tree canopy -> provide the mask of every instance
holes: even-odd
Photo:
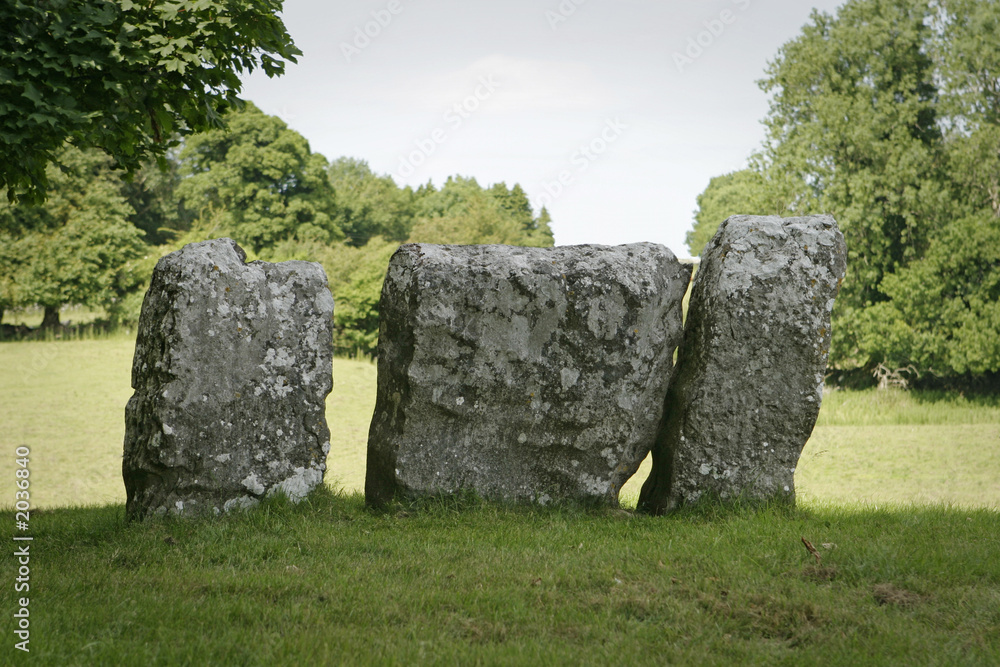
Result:
[[[282,0],[153,0],[145,2],[98,0],[8,0],[0,9],[0,126],[0,183],[10,198],[36,204],[46,196],[47,166],[56,159],[66,141],[76,146],[100,148],[113,158],[114,164],[131,174],[150,158],[163,159],[176,137],[223,126],[223,113],[240,105],[241,75],[261,68],[269,77],[282,74],[286,61],[294,62],[298,52],[278,15]]]
[[[344,157],[329,163],[323,155],[312,152],[304,136],[249,103],[229,114],[227,127],[209,130],[183,138],[180,147],[165,154],[166,171],[145,162],[129,183],[115,177],[110,159],[99,151],[66,147],[48,167],[48,199],[40,206],[4,203],[0,210],[0,310],[42,304],[52,319],[62,304],[86,304],[103,308],[111,318],[127,324],[138,319],[142,297],[157,258],[187,243],[223,236],[233,237],[253,257],[277,262],[293,258],[323,263],[336,300],[335,337],[340,352],[374,355],[377,346],[379,296],[389,258],[401,242],[468,243],[506,243],[524,245],[553,245],[549,214],[544,208],[536,216],[520,184],[483,187],[472,178],[454,176],[437,189],[431,182],[419,188],[400,187],[388,176],[374,173],[365,161]]]
[[[258,68],[275,77],[299,54],[279,17],[282,0],[117,0],[11,0],[0,8],[0,185],[9,197],[0,208],[0,311],[43,305],[45,325],[56,324],[61,305],[84,304],[104,309],[111,319],[130,323],[138,317],[142,296],[157,258],[189,242],[230,235],[254,257],[275,261],[302,259],[323,262],[337,301],[336,344],[345,351],[374,355],[377,336],[379,295],[389,257],[400,242],[552,244],[549,213],[543,208],[536,217],[522,187],[500,183],[484,189],[472,178],[452,177],[441,187],[399,188],[390,176],[374,174],[365,161],[344,157],[330,163],[284,122],[239,99],[241,76]]]
[[[871,368],[882,362],[897,367],[909,365],[943,375],[971,375],[1000,371],[1000,356],[987,340],[1000,340],[996,311],[1000,262],[988,244],[996,242],[1000,210],[1000,5],[997,0],[850,0],[834,15],[815,11],[801,35],[781,48],[759,85],[771,95],[766,140],[746,170],[714,179],[700,198],[695,227],[687,236],[692,252],[698,252],[724,218],[737,213],[793,215],[827,211],[837,218],[849,247],[848,272],[836,305],[832,365],[842,368]]]
[[[762,191],[762,176],[751,168],[738,171],[712,178],[704,192],[697,197],[698,209],[695,214],[695,226],[687,232],[685,240],[692,256],[698,256],[715,232],[720,223],[735,211],[762,211],[767,209],[767,204],[755,200]]]
[[[98,151],[66,148],[57,156],[62,167],[48,166],[49,197],[42,206],[25,206],[0,202],[0,309],[38,304],[45,308],[44,326],[58,325],[58,310],[64,304],[83,304],[113,310],[117,302],[128,290],[136,287],[130,263],[144,254],[143,233],[128,220],[134,211],[122,194],[120,181],[112,171],[110,159]]]
[[[553,236],[548,224],[548,212],[543,208],[538,217],[533,216],[531,206],[522,188],[517,183],[509,190],[504,182],[484,190],[473,178],[450,177],[439,191],[429,188],[419,192],[416,201],[416,221],[410,235],[409,242],[473,244],[504,244],[545,247],[553,245]]]
[[[327,174],[327,159],[320,154],[312,153],[305,138],[276,117],[265,114],[248,102],[243,110],[231,114],[228,128],[208,130],[189,137],[179,155],[180,180],[175,193],[183,208],[191,212],[202,229],[208,231],[214,228],[226,232],[257,253],[289,239],[324,243],[343,239],[344,234],[336,225],[334,191]]]
[[[386,175],[379,176],[373,173],[365,161],[352,158],[342,157],[332,162],[328,169],[329,178],[334,190],[337,210],[337,224],[349,244],[355,247],[363,246],[373,238],[379,236],[399,242],[405,241],[413,224],[414,206],[414,192],[408,188],[398,188],[392,178]]]

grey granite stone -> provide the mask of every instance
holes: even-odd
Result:
[[[620,487],[635,471],[653,443],[672,369],[672,356],[681,334],[681,303],[690,279],[690,267],[680,264],[668,249],[654,244],[536,248],[501,246],[447,246],[417,244],[401,246],[390,262],[381,300],[377,403],[369,434],[366,497],[371,505],[382,505],[397,496],[410,497],[470,491],[490,499],[544,503],[563,500],[616,504]]]
[[[296,502],[322,482],[330,435],[325,418],[325,398],[332,388],[332,324],[333,300],[321,265],[297,260],[275,264],[258,261],[245,264],[245,252],[229,238],[188,245],[162,258],[157,265],[141,311],[132,374],[134,393],[127,406],[123,465],[128,517],[138,519],[150,514],[205,514],[252,506],[264,497],[280,491]]]
[[[830,314],[846,267],[846,246],[835,221],[830,215],[793,218],[735,216],[726,220],[706,247],[694,282],[677,368],[668,393],[664,422],[653,450],[653,468],[641,491],[639,508],[657,514],[710,497],[725,500],[794,500],[793,474],[802,449],[812,431],[819,410],[831,336]]]

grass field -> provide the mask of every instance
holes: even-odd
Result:
[[[1000,665],[1000,573],[996,513],[980,510],[879,508],[708,512],[653,518],[622,512],[499,507],[486,504],[438,503],[377,513],[366,511],[359,496],[337,497],[327,491],[294,508],[278,500],[245,514],[200,521],[161,521],[126,525],[120,505],[46,512],[33,518],[31,622],[31,662],[46,665],[323,665],[335,664],[718,665]],[[802,546],[802,536],[814,542],[823,560],[818,564]],[[4,617],[14,614],[11,586],[4,586]],[[0,576],[13,582],[16,566],[3,558]],[[15,663],[9,631],[5,664]]]
[[[124,521],[120,461],[133,341],[119,336],[88,341],[0,343],[0,437],[9,454],[0,457],[0,493],[13,500],[14,447],[30,446],[32,503],[31,528],[30,592],[15,592],[16,558],[0,558],[6,638],[1,664],[20,664],[11,629],[19,597],[30,596],[31,662],[43,665],[603,664],[800,665],[1000,665],[1000,401],[921,393],[830,392],[797,472],[800,508],[705,508],[654,519],[626,511],[502,506],[470,500],[440,500],[370,512],[357,492],[363,485],[366,434],[374,399],[374,365],[337,359],[327,413],[333,435],[326,489],[296,506],[275,498],[246,513],[201,520]],[[622,494],[634,500],[643,471]],[[803,547],[803,537],[817,546],[818,561]],[[0,521],[14,528],[14,513],[5,511]]]
[[[30,446],[32,466],[32,501],[36,508],[125,501],[125,492],[121,477],[125,404],[132,393],[130,378],[134,339],[121,335],[84,341],[0,343],[0,447]],[[351,491],[363,489],[368,424],[373,410],[376,372],[372,363],[335,359],[335,389],[328,398],[327,414],[331,432],[331,449],[328,459],[327,482],[333,488]],[[13,498],[13,457],[0,456],[0,492],[3,498]]]
[[[834,391],[826,395],[818,424],[802,455],[795,481],[800,498],[805,503],[844,502],[893,502],[950,503],[965,506],[1000,507],[1000,397],[971,399],[944,394],[865,391]],[[0,343],[0,436],[9,450],[22,443],[32,448],[33,501],[40,507],[125,501],[120,469],[124,430],[123,411],[131,392],[130,369],[134,340],[124,335],[103,339],[57,342]],[[328,400],[328,420],[332,434],[326,483],[333,489],[349,492],[363,490],[367,432],[375,397],[376,366],[366,362],[336,359],[334,363],[334,389]],[[9,499],[13,492],[13,458],[0,456],[0,494]],[[634,505],[638,489],[648,472],[648,461],[622,491],[623,505]]]

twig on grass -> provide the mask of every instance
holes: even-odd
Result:
[[[802,537],[801,540],[805,547],[816,559],[817,565],[821,565],[821,556],[811,543],[804,537]]]

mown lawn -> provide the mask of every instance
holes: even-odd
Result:
[[[361,496],[337,497],[327,490],[294,507],[275,500],[245,514],[198,521],[161,520],[125,525],[121,505],[42,512],[32,518],[30,618],[32,664],[57,665],[583,664],[588,665],[1000,665],[1000,522],[995,511],[936,508],[878,507],[707,511],[655,518],[618,511],[501,507],[481,503],[443,502],[376,513],[365,510]],[[3,614],[9,624],[16,609],[13,587],[4,585]],[[0,576],[13,583],[16,567],[11,557],[1,559]],[[15,663],[12,633],[6,632],[5,664]],[[818,563],[802,546],[803,536],[814,544],[823,559]],[[12,526],[13,515],[2,512],[0,521]]]
[[[75,341],[0,343],[0,447],[30,446],[32,469],[32,502],[39,508],[93,503],[124,502],[125,492],[121,477],[121,461],[124,433],[124,407],[132,393],[130,378],[134,339],[124,334],[109,338]],[[374,405],[375,367],[372,363],[335,359],[335,390],[329,395],[327,416],[332,435],[327,482],[332,488],[352,490],[363,489],[367,431]],[[14,498],[13,458],[0,455],[0,498]]]
[[[467,499],[394,506],[383,512],[368,511],[357,491],[363,486],[365,438],[374,399],[374,365],[338,359],[328,413],[332,436],[327,487],[296,507],[274,498],[251,512],[204,520],[156,520],[126,525],[120,473],[124,405],[128,398],[132,339],[122,336],[101,340],[0,344],[0,434],[9,454],[0,458],[1,492],[13,504],[14,447],[30,446],[33,506],[29,532],[16,532],[14,512],[0,512],[12,535],[31,534],[30,592],[13,590],[19,564],[10,556],[1,559],[3,614],[12,630],[19,597],[30,597],[30,657],[15,651],[12,631],[1,651],[4,664],[89,665],[564,664],[803,665],[1000,664],[1000,401],[918,393],[831,392],[797,471],[800,508],[707,508],[655,519],[626,511],[500,506]],[[806,551],[803,538],[815,545],[819,560]],[[626,489],[626,505],[637,489],[638,479]]]
[[[833,391],[825,397],[818,425],[801,458],[795,481],[800,499],[807,503],[844,502],[898,502],[941,503],[1000,508],[1000,397],[972,399],[937,393],[870,392]],[[131,394],[130,370],[134,341],[125,334],[107,339],[73,341],[0,343],[0,436],[5,447],[26,444],[32,450],[33,500],[39,508],[89,503],[124,502],[125,496],[120,474],[125,404]],[[350,492],[363,490],[367,433],[375,396],[376,366],[364,361],[334,360],[334,390],[327,401],[331,440],[326,481],[332,489]],[[13,458],[0,455],[0,497],[13,498]],[[639,487],[648,473],[648,461],[622,491],[623,505],[634,506]]]

